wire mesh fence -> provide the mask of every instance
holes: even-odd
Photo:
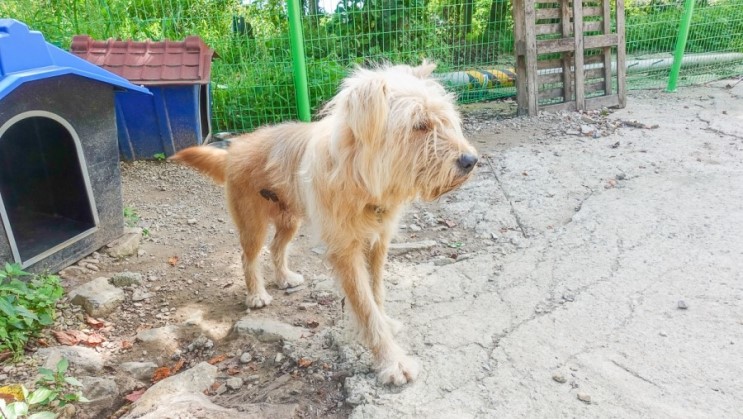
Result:
[[[218,53],[212,72],[214,126],[217,130],[250,131],[259,125],[297,118],[297,110],[286,1],[276,0],[3,0],[0,4],[0,17],[15,18],[42,32],[48,41],[67,49],[74,34],[87,34],[96,39],[116,38],[142,40],[182,39],[189,35],[198,35]],[[310,106],[314,112],[335,93],[340,82],[354,64],[367,65],[384,61],[414,63],[428,57],[438,63],[437,75],[448,88],[457,93],[461,103],[484,101],[514,96],[512,0],[300,0]],[[696,0],[680,85],[699,83],[743,73],[743,0]],[[666,84],[685,0],[625,0],[629,88],[663,88]]]

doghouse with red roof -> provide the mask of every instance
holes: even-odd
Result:
[[[121,157],[128,160],[141,159],[151,159],[160,153],[169,156],[186,147],[203,144],[211,134],[210,85],[211,62],[215,54],[198,36],[191,36],[182,41],[142,42],[114,40],[94,40],[85,34],[72,38],[71,53],[139,85],[146,86],[154,94],[148,97],[129,95],[116,95],[116,110],[119,123],[118,132]]]

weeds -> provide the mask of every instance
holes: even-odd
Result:
[[[52,324],[55,316],[56,302],[61,298],[63,291],[57,276],[49,274],[33,275],[22,270],[19,265],[6,263],[4,267],[0,272],[0,314],[0,356],[11,356],[16,359],[22,354],[25,346],[30,338],[37,335],[43,328]]]
[[[54,419],[57,415],[52,411],[61,408],[68,404],[88,401],[82,394],[81,390],[82,384],[75,378],[66,375],[69,365],[67,359],[63,358],[56,365],[54,370],[39,368],[40,377],[36,384],[36,389],[30,393],[24,385],[8,386],[0,388],[0,395],[7,395],[16,401],[8,403],[5,397],[0,397],[0,416],[5,419]]]

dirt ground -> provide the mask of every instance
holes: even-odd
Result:
[[[412,205],[394,242],[421,246],[414,250],[392,250],[387,276],[390,312],[409,326],[400,341],[422,360],[424,371],[417,383],[398,389],[376,385],[368,354],[347,334],[345,309],[322,255],[323,249],[302,230],[292,247],[291,267],[305,276],[306,284],[288,292],[268,285],[274,302],[267,308],[247,311],[237,235],[226,211],[223,190],[188,168],[165,162],[122,163],[125,206],[130,210],[129,224],[145,229],[138,255],[118,261],[102,254],[95,267],[64,281],[68,290],[95,278],[125,271],[143,274],[142,284],[125,287],[126,300],[104,320],[111,323],[106,343],[97,349],[105,359],[104,374],[115,378],[120,387],[114,403],[98,414],[120,416],[126,413],[125,395],[152,383],[133,379],[118,367],[128,361],[149,361],[169,367],[184,359],[184,369],[210,359],[220,368],[216,384],[206,393],[215,404],[240,410],[254,403],[292,404],[295,417],[520,417],[535,415],[613,417],[730,417],[743,414],[741,373],[724,373],[712,360],[704,372],[692,365],[695,359],[716,356],[729,367],[735,356],[726,349],[743,343],[740,236],[728,245],[728,256],[718,246],[730,232],[740,231],[741,187],[719,179],[740,179],[743,154],[743,90],[732,80],[670,94],[652,91],[631,92],[626,110],[547,114],[534,118],[505,118],[514,102],[463,107],[466,132],[482,156],[475,178],[463,188],[432,203]],[[263,342],[255,336],[234,333],[234,324],[246,315],[272,318],[307,330],[298,341]],[[723,214],[716,213],[708,223],[728,226],[707,236],[699,231],[694,244],[676,242],[691,235],[689,217],[701,217],[705,208],[673,201],[679,195],[719,199]],[[658,270],[695,281],[717,275],[721,290],[702,287],[684,295],[683,286],[669,282],[665,300],[645,295],[655,282],[665,283]],[[687,298],[689,315],[706,302],[725,306],[710,315],[724,323],[656,323],[677,314],[679,301]],[[173,345],[150,345],[136,340],[137,332],[168,325],[181,325]],[[731,342],[717,353],[702,343],[707,328],[717,328]],[[67,306],[59,327],[86,328],[79,310]],[[33,362],[5,371],[11,381],[28,379]],[[246,383],[238,389],[218,390],[219,384],[238,376]],[[263,250],[264,273],[269,281],[273,278],[268,252]],[[663,352],[674,358],[676,367],[664,368]],[[625,289],[598,288],[622,279]],[[689,178],[677,190],[664,183]],[[706,272],[700,265],[724,266],[722,271]],[[686,250],[706,246],[710,257]],[[645,312],[647,328],[632,325]],[[672,307],[656,313],[644,303]],[[679,259],[700,259],[679,267],[672,263]],[[132,301],[135,292],[148,297]],[[239,361],[248,352],[250,361]]]

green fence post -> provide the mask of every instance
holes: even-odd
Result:
[[[298,118],[302,121],[307,122],[311,120],[305,56],[304,47],[304,39],[301,18],[301,8],[299,0],[288,0],[288,13],[293,73],[297,105]]]
[[[669,92],[675,92],[677,87],[678,79],[690,28],[691,21],[693,13],[695,0],[685,0],[684,12],[681,21],[677,38],[676,46],[674,55],[674,59],[671,70],[666,91]]]

